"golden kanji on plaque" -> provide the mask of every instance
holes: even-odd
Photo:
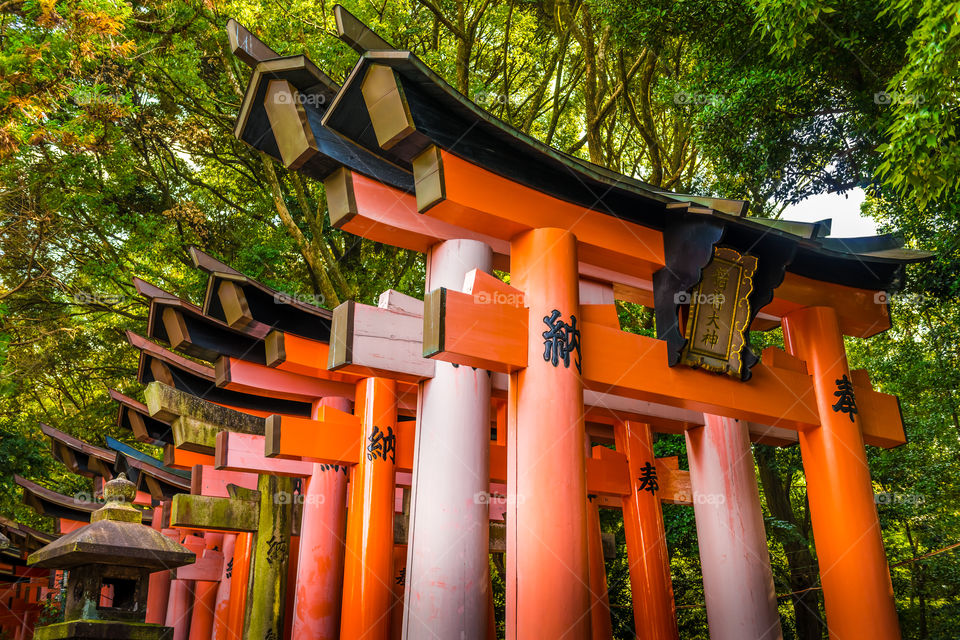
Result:
[[[752,278],[757,266],[757,257],[741,254],[733,249],[717,247],[711,260],[703,270],[700,282],[691,294],[689,313],[686,326],[686,342],[681,355],[681,363],[740,378],[743,364],[741,354],[745,344],[745,333],[750,317],[749,297],[753,289]]]

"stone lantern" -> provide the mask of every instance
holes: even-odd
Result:
[[[141,512],[130,504],[136,496],[136,486],[122,474],[104,485],[103,492],[106,504],[91,515],[91,524],[58,539],[30,555],[27,561],[28,566],[69,570],[64,616],[65,621],[36,629],[35,640],[82,640],[93,639],[166,640],[173,637],[173,628],[145,623],[148,577],[153,572],[174,568],[195,562],[195,555],[182,545],[141,524]]]

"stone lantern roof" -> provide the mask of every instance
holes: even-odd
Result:
[[[178,543],[164,536],[160,532],[141,524],[141,512],[130,504],[136,496],[136,486],[122,474],[104,485],[103,494],[107,503],[91,515],[91,524],[62,537],[30,555],[27,561],[28,565],[43,568],[66,569],[88,565],[104,565],[123,566],[154,571],[178,567],[195,562],[195,555]]]

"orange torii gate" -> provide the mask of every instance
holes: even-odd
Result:
[[[510,128],[456,93],[411,53],[398,51],[337,6],[337,31],[362,57],[341,88],[301,55],[283,59],[234,23],[230,26],[233,48],[254,69],[236,127],[237,136],[324,184],[333,225],[374,240],[429,253],[442,242],[467,240],[488,248],[490,267],[510,272],[510,285],[483,277],[427,288],[423,314],[423,356],[506,375],[508,518],[507,637],[588,637],[597,631],[589,616],[588,462],[584,447],[588,400],[604,397],[615,401],[605,412],[624,450],[650,449],[650,428],[687,433],[692,488],[721,491],[722,504],[695,505],[709,620],[713,639],[780,638],[755,479],[742,462],[749,453],[749,439],[782,444],[799,441],[805,465],[815,533],[831,637],[900,637],[863,444],[893,447],[905,440],[896,398],[873,391],[866,373],[848,370],[842,336],[867,337],[890,327],[886,303],[876,294],[902,285],[905,264],[928,256],[908,250],[893,236],[837,240],[826,237],[828,226],[747,218],[745,202],[672,193],[562,154]],[[623,332],[615,320],[614,298],[655,308],[657,338]],[[457,611],[440,611],[429,626],[442,636],[482,637],[481,624],[461,620]],[[753,353],[749,331],[783,326],[788,349]],[[287,339],[275,346],[270,363],[314,368]],[[675,623],[644,628],[638,618],[638,635],[654,638],[676,637]],[[636,592],[654,616],[663,620],[668,600]],[[582,280],[600,287],[599,302],[582,293]],[[756,597],[745,598],[725,586],[732,580]],[[747,536],[730,536],[731,523],[750,531]],[[417,538],[410,539],[410,558],[418,557]],[[455,544],[457,532],[444,529],[446,539]],[[649,581],[669,584],[662,572]]]

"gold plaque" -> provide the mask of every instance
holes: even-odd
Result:
[[[733,249],[717,247],[714,251],[714,256],[703,270],[700,282],[691,294],[685,336],[687,340],[681,355],[681,363],[740,378],[743,364],[741,354],[745,344],[745,335],[750,316],[749,297],[753,289],[752,278],[757,266],[757,257],[741,254]]]

